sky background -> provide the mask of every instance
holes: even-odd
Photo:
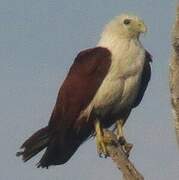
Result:
[[[133,142],[134,146],[131,155],[131,159],[144,176],[146,180],[179,180],[179,151],[176,144],[175,133],[171,117],[168,82],[168,67],[170,52],[170,37],[172,22],[174,21],[175,7],[175,0],[102,0],[73,0],[69,1],[65,0],[0,0],[0,117],[1,121],[0,132],[0,180],[7,180],[87,180],[115,180],[119,179],[120,173],[110,159],[100,159],[96,152],[95,141],[91,140],[83,144],[67,164],[63,166],[54,166],[48,169],[38,169],[34,166],[40,158],[41,154],[24,164],[19,157],[18,159],[15,155],[23,141],[39,128],[46,126],[55,102],[58,90],[74,58],[80,50],[87,48],[94,47],[98,40],[104,25],[115,16],[125,12],[129,12],[137,15],[143,18],[148,27],[149,31],[146,35],[141,37],[141,41],[153,56],[152,73],[152,77],[149,87],[141,104],[138,108],[134,110],[127,122],[125,128],[125,132],[129,142]]]

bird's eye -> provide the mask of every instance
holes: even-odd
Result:
[[[125,19],[123,23],[126,25],[129,25],[131,22],[131,20],[129,19]]]

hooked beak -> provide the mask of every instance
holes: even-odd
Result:
[[[147,31],[147,26],[143,23],[145,22],[141,21],[138,23],[138,31],[141,33],[146,33]]]

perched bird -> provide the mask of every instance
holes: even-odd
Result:
[[[124,14],[115,18],[105,26],[100,39],[96,47],[81,51],[75,59],[61,87],[48,125],[38,131],[25,141],[21,147],[23,150],[17,153],[18,156],[22,156],[24,161],[28,160],[45,148],[46,150],[38,164],[38,167],[47,167],[51,165],[58,165],[66,163],[84,141],[95,134],[98,153],[107,155],[107,149],[104,142],[103,133],[103,128],[107,128],[116,123],[118,139],[123,138],[123,126],[132,109],[139,105],[142,99],[149,82],[151,74],[151,70],[150,63],[152,59],[149,53],[143,47],[139,39],[140,34],[146,32],[147,28],[142,20],[135,16]]]

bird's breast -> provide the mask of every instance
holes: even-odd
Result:
[[[137,74],[134,76],[129,77],[125,80],[122,94],[120,99],[116,100],[116,101],[113,105],[112,113],[115,114],[116,114],[121,111],[125,109],[126,109],[130,108],[136,98],[136,97],[138,93],[140,83],[141,79],[141,78],[140,74]]]
[[[109,71],[98,91],[93,101],[95,110],[96,109],[101,109],[101,114],[105,115],[109,112],[113,112],[114,114],[121,111],[122,110],[131,106],[134,101],[136,97],[138,92],[141,79],[141,76],[143,68],[145,56],[145,52],[142,48],[138,47],[133,47],[128,49],[127,54],[126,52],[115,54],[113,54],[113,57],[111,66]]]
[[[108,47],[112,53],[112,62],[109,70],[93,99],[89,105],[82,114],[83,116],[87,116],[89,117],[92,110],[98,114],[100,114],[100,117],[104,117],[110,113],[118,114],[121,111],[127,107],[130,107],[134,101],[137,95],[144,63],[145,57],[145,51],[140,45],[136,46],[136,43],[132,42],[128,43],[120,45],[112,49]]]

